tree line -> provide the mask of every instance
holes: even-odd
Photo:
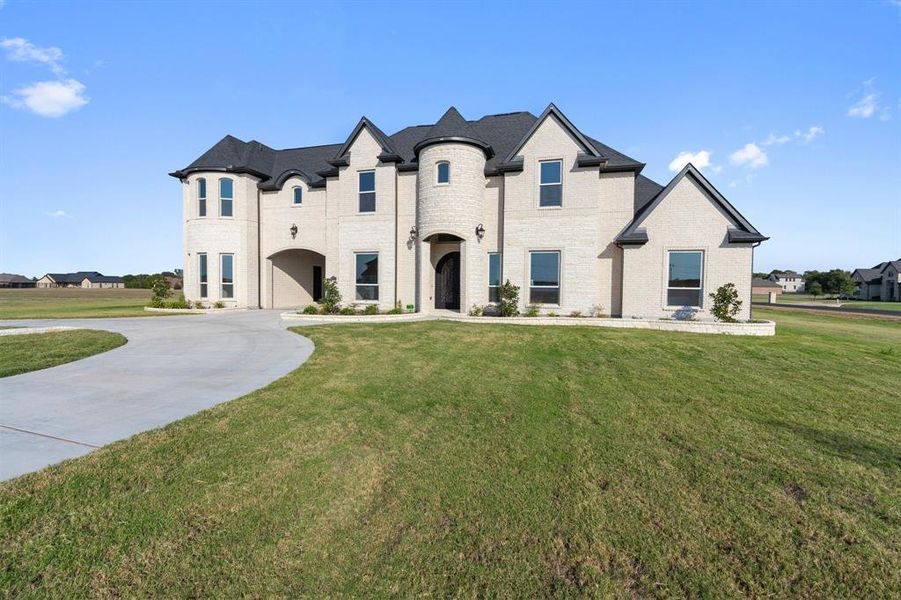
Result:
[[[853,294],[857,288],[851,277],[851,273],[842,269],[832,269],[827,271],[808,270],[803,273],[802,277],[805,284],[805,291],[814,296],[826,294],[832,294],[836,295],[847,294]],[[753,273],[754,278],[768,279],[770,273]],[[784,273],[784,270],[774,270],[773,273]]]
[[[152,289],[155,283],[162,278],[176,278],[180,279],[182,276],[182,269],[177,269],[173,271],[164,271],[153,274],[128,274],[123,276],[123,281],[126,288],[143,289]],[[171,286],[176,289],[180,289],[181,285]]]

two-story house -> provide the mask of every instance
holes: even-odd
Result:
[[[856,299],[864,300],[901,301],[901,259],[891,261],[885,261],[871,268],[857,268],[851,275],[856,287]]]
[[[783,292],[790,293],[800,293],[805,291],[805,282],[802,275],[790,270],[786,271],[782,271],[774,270],[769,274],[768,279],[777,284],[782,288]]]
[[[184,291],[188,300],[219,301],[237,307],[298,308],[321,299],[323,278],[335,277],[345,303],[376,304],[383,310],[412,304],[416,311],[463,310],[496,302],[499,284],[508,279],[520,288],[521,307],[534,303],[544,312],[592,311],[618,316],[658,318],[692,306],[701,318],[709,315],[709,293],[726,283],[735,284],[744,303],[740,317],[749,318],[753,248],[766,239],[690,164],[663,187],[640,173],[645,165],[580,132],[553,103],[538,118],[527,111],[492,115],[468,122],[452,107],[435,124],[408,127],[388,136],[364,116],[343,143],[281,150],[227,136],[191,164],[171,174],[182,183],[185,252]]]

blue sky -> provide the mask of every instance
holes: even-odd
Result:
[[[279,148],[342,142],[363,114],[390,134],[407,125],[433,122],[452,104],[471,120],[490,113],[529,110],[537,115],[552,100],[581,130],[648,164],[643,173],[664,185],[689,156],[756,227],[773,238],[756,250],[755,269],[857,267],[901,257],[901,2],[896,0],[844,3],[501,3],[193,3],[149,2],[59,3],[0,1],[0,270],[38,276],[48,271],[97,270],[112,275],[180,267],[182,226],[179,183],[166,174],[190,162],[227,133]]]

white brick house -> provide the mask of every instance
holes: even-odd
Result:
[[[497,284],[508,279],[520,288],[520,305],[537,304],[542,312],[596,311],[623,317],[663,318],[688,307],[709,318],[709,293],[725,283],[734,283],[744,303],[739,318],[749,319],[753,248],[766,239],[690,164],[663,187],[640,174],[644,165],[581,133],[553,104],[538,117],[526,112],[491,115],[468,122],[452,107],[436,124],[408,127],[388,137],[364,116],[343,144],[281,150],[227,136],[187,167],[171,174],[182,182],[185,250],[184,288],[186,299],[245,307],[300,308],[320,298],[323,278],[335,276],[345,303],[376,304],[382,310],[411,305],[418,311],[465,310],[495,301]]]

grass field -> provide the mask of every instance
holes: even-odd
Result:
[[[51,367],[70,362],[113,349],[125,343],[127,338],[117,333],[93,330],[74,330],[35,334],[0,336],[0,378]]]
[[[888,302],[845,300],[838,301],[833,298],[815,297],[808,294],[783,294],[778,296],[777,300],[777,304],[802,304],[832,306],[840,306],[845,309],[864,308],[873,308],[877,309],[901,311],[901,302]],[[752,302],[767,302],[767,295],[756,294],[752,296]]]
[[[0,289],[0,319],[82,318],[144,316],[155,314],[146,312],[142,309],[150,301],[150,290],[138,289],[126,289],[37,288],[33,289]]]
[[[896,375],[901,369],[901,322],[757,311],[754,316],[778,321],[777,337],[749,338],[569,327],[526,327],[439,322],[299,328],[317,344],[306,365],[262,390],[178,422],[0,486],[0,585],[7,595],[90,596],[496,596],[889,597],[901,589],[901,395]]]

